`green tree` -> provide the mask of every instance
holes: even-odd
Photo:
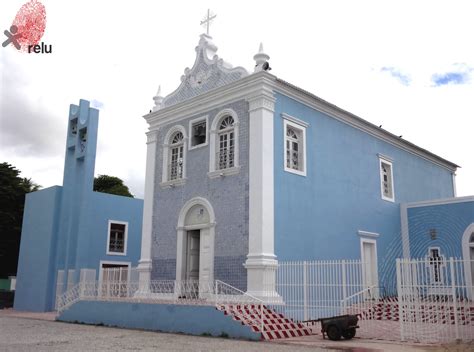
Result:
[[[25,194],[37,190],[41,187],[35,183],[29,178],[23,178],[19,177],[20,171],[10,164],[4,162],[0,164],[0,264],[0,277],[4,277],[16,274],[21,234],[21,230],[25,198]]]
[[[100,175],[94,178],[94,183],[93,190],[99,192],[117,195],[129,197],[133,198],[134,196],[130,193],[129,189],[123,182],[120,178],[112,176],[106,175]]]

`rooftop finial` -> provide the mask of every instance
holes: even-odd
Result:
[[[216,15],[211,13],[210,9],[208,9],[207,12],[207,14],[200,23],[204,28],[205,25],[206,29],[206,35],[209,36],[209,27],[212,22],[216,17]]]
[[[156,95],[153,98],[155,105],[152,110],[153,112],[158,111],[161,107],[163,101],[163,97],[159,94],[161,94],[161,85],[159,85]]]
[[[254,59],[256,62],[254,72],[264,71],[271,70],[268,61],[270,57],[270,56],[263,52],[263,43],[260,43],[259,49],[258,53],[254,55]]]

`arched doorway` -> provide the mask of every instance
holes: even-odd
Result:
[[[474,283],[474,222],[468,226],[463,235],[462,242],[462,247],[464,264],[464,268],[466,284],[468,288],[468,293],[470,298],[474,300],[474,291],[473,287]]]
[[[210,203],[205,198],[197,197],[188,201],[182,208],[178,219],[177,234],[177,248],[176,281],[197,281],[200,285],[208,282],[212,284],[214,277],[214,252],[215,230],[215,217],[213,209]]]

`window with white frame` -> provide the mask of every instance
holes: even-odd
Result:
[[[441,255],[440,247],[429,247],[428,252],[428,262],[430,277],[430,284],[443,284],[443,269],[445,266],[445,260],[443,255]]]
[[[107,254],[114,255],[126,255],[127,244],[128,228],[128,222],[114,221],[109,221],[108,233],[107,250]]]
[[[384,200],[394,201],[394,195],[393,172],[393,167],[392,162],[384,158],[380,157],[380,169],[381,191],[381,195]]]
[[[235,141],[234,120],[232,116],[229,115],[224,117],[221,121],[219,125],[218,136],[218,151],[216,159],[216,169],[219,170],[228,169],[234,167],[235,163]]]
[[[168,178],[170,181],[184,178],[183,177],[184,163],[184,137],[182,132],[178,131],[171,136],[171,139],[169,149],[169,155]]]
[[[305,139],[306,135],[306,127],[285,119],[284,122],[284,139],[285,143],[284,152],[284,167],[286,171],[305,176],[306,174],[306,143]]]
[[[208,144],[207,137],[207,129],[208,125],[207,124],[208,120],[207,115],[190,121],[189,124],[189,132],[190,136],[189,149],[192,149],[207,145]]]
[[[210,146],[210,154],[209,171],[208,176],[211,178],[234,175],[238,173],[240,169],[239,160],[239,119],[237,114],[234,110],[227,108],[219,112],[213,119],[209,130],[210,134],[209,142]]]

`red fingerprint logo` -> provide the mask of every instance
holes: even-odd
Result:
[[[21,51],[27,52],[29,46],[38,44],[44,33],[46,24],[46,11],[44,5],[36,0],[32,0],[22,5],[17,13],[12,25],[17,27],[18,36],[17,41],[21,47]]]

